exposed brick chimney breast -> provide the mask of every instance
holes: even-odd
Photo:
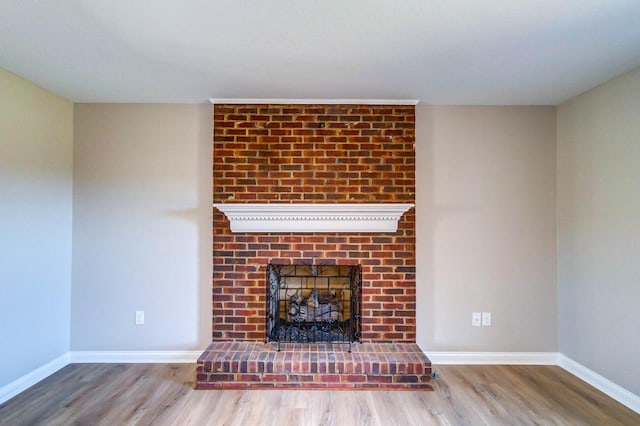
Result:
[[[216,104],[214,108],[213,191],[214,203],[415,203],[415,106],[390,106],[354,105],[232,105]],[[216,209],[213,218],[213,340],[263,341],[265,337],[266,267],[269,262],[286,263],[311,263],[315,256],[317,263],[351,265],[362,264],[362,342],[415,342],[415,213],[412,208],[400,218],[397,233],[232,233],[226,216]]]

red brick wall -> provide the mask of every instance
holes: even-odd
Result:
[[[214,105],[213,194],[215,203],[360,203],[413,203],[415,199],[415,106],[329,105]],[[248,234],[231,233],[228,220],[216,208],[213,221],[213,340],[265,340],[266,266],[270,261],[282,263],[310,262],[316,256],[319,263],[362,264],[362,342],[415,342],[415,214],[413,208],[403,216],[395,233]]]

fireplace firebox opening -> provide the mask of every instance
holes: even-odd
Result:
[[[360,307],[361,303],[361,265],[319,265],[313,262],[309,264],[282,265],[270,263],[267,268],[267,297],[266,342],[278,342],[278,352],[282,343],[339,343],[348,344],[351,353],[351,344],[360,341],[361,327]]]

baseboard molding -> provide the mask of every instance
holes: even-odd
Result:
[[[558,352],[424,352],[434,365],[440,364],[461,365],[558,365]]]
[[[631,409],[640,414],[640,396],[637,395],[618,385],[570,358],[560,353],[558,361],[558,365],[565,370],[584,381],[588,383],[597,389]]]
[[[197,359],[202,353],[202,351],[72,351],[70,354],[70,362],[73,363],[195,363]]]
[[[0,404],[5,402],[61,369],[62,368],[69,364],[69,353],[64,353],[64,354],[52,360],[30,372],[2,387],[0,387]]]
[[[435,366],[439,364],[460,365],[557,365],[636,412],[640,414],[640,396],[636,395],[568,357],[562,354],[554,352],[424,352]],[[0,388],[0,405],[69,364],[74,363],[194,363],[203,351],[73,351],[61,355],[29,373]]]

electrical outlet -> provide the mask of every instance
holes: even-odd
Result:
[[[135,325],[144,325],[145,321],[145,312],[143,311],[135,311]]]
[[[472,315],[472,326],[477,327],[477,326],[481,326],[481,313],[479,312],[473,312]]]
[[[491,312],[482,312],[482,326],[491,326],[492,324],[492,316]]]

